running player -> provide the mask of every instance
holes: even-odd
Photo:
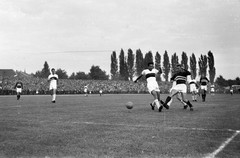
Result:
[[[142,71],[141,75],[133,82],[137,83],[138,80],[143,76],[145,76],[147,83],[147,87],[150,94],[154,97],[154,101],[151,103],[150,104],[150,105],[153,111],[155,107],[156,105],[157,107],[159,112],[161,112],[163,107],[164,106],[160,105],[160,102],[164,103],[160,100],[160,91],[159,86],[156,80],[156,76],[157,74],[161,74],[162,72],[161,67],[159,71],[158,70],[154,68],[154,64],[153,62],[149,62],[148,64],[148,68]]]
[[[200,80],[200,85],[202,97],[202,101],[204,102],[206,98],[207,86],[209,82],[208,78],[202,74]]]
[[[197,97],[198,93],[197,87],[198,87],[195,79],[193,79],[189,81],[190,89],[190,91],[192,95],[192,99],[193,103],[195,101],[197,101]]]
[[[192,74],[190,72],[182,68],[180,64],[179,63],[176,67],[176,72],[171,79],[171,80],[176,81],[176,84],[172,89],[170,94],[166,99],[165,103],[162,105],[166,108],[169,109],[170,106],[169,103],[171,101],[172,97],[178,94],[179,93],[181,94],[183,102],[187,103],[186,104],[186,106],[184,106],[184,110],[185,108],[186,110],[189,105],[191,111],[193,111],[193,107],[189,100],[188,101],[186,97],[187,89],[186,83],[187,79],[187,76]]]
[[[89,96],[88,95],[88,86],[86,86],[88,85],[84,86],[84,89],[85,97]]]
[[[20,98],[20,96],[22,92],[23,87],[23,83],[21,81],[17,81],[14,87],[15,90],[16,88],[17,96],[17,100],[21,99]]]
[[[58,76],[55,72],[55,69],[53,68],[51,69],[51,73],[48,77],[48,81],[50,82],[50,87],[49,88],[51,92],[52,98],[52,103],[55,103],[56,101],[56,93],[58,80]]]

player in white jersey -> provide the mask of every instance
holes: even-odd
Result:
[[[159,112],[161,112],[163,107],[164,106],[160,105],[163,103],[164,102],[160,100],[160,91],[159,86],[156,80],[156,76],[157,74],[161,74],[162,72],[161,67],[160,70],[158,70],[154,68],[154,64],[153,62],[149,62],[148,64],[148,68],[142,71],[141,75],[134,81],[135,83],[143,76],[145,76],[147,83],[147,87],[150,94],[154,97],[154,101],[150,104],[152,108],[153,111],[154,109],[154,107],[157,106]],[[160,103],[161,101],[161,104]]]
[[[88,86],[86,86],[88,85],[84,86],[84,89],[85,97],[89,96],[88,95]]]
[[[194,79],[193,79],[189,81],[190,89],[190,91],[192,95],[192,101],[197,101],[197,95],[198,93],[196,80]]]
[[[58,76],[55,72],[55,69],[53,68],[51,69],[51,73],[48,77],[48,81],[50,82],[49,90],[50,89],[52,97],[52,103],[55,103],[56,101],[56,93],[58,80]]]
[[[17,100],[21,99],[20,98],[21,92],[22,94],[23,85],[21,81],[20,81],[16,82],[16,83],[14,87],[16,89],[17,95]]]
[[[210,91],[211,95],[215,95],[215,85],[213,83],[210,87]]]

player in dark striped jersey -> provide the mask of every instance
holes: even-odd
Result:
[[[202,97],[202,101],[204,102],[206,98],[207,86],[209,82],[208,78],[202,74],[200,80],[200,85]]]
[[[20,96],[22,92],[23,87],[23,83],[21,81],[17,81],[14,87],[15,90],[16,88],[17,96],[17,100],[21,99],[20,98]]]
[[[172,76],[171,80],[176,81],[176,84],[172,89],[170,94],[166,99],[165,103],[162,105],[165,107],[168,109],[169,109],[170,105],[169,103],[173,97],[179,93],[181,94],[183,102],[187,103],[186,104],[184,107],[184,109],[187,109],[188,105],[189,106],[191,111],[193,111],[193,107],[189,100],[188,101],[186,97],[187,89],[186,83],[187,79],[187,76],[192,74],[187,70],[183,69],[179,63],[176,67],[176,73]]]
[[[158,70],[154,68],[154,64],[153,62],[149,62],[148,65],[148,69],[143,70],[140,76],[134,81],[136,83],[142,76],[146,76],[145,77],[147,81],[147,87],[149,92],[154,98],[154,99],[153,103],[150,103],[150,105],[152,108],[153,111],[154,109],[154,107],[157,106],[159,112],[161,112],[163,107],[163,106],[159,104],[164,102],[160,100],[160,91],[159,86],[156,80],[156,76],[157,74],[161,74],[162,72],[161,67],[160,70]]]

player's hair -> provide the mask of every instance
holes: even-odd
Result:
[[[55,70],[55,68],[50,69],[53,70]]]
[[[152,62],[148,62],[148,66],[155,63]]]

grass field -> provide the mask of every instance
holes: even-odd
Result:
[[[135,94],[129,95],[117,94],[115,95],[105,95],[101,97],[98,95],[91,95],[87,98],[82,95],[58,95],[56,104],[51,103],[51,96],[31,96],[23,95],[20,100],[16,100],[16,96],[0,96],[0,157],[101,157],[105,158],[118,157],[134,157],[138,158],[167,157],[192,157],[196,158],[207,157],[231,158],[240,157],[240,95],[236,94],[232,96],[229,94],[217,94],[214,96],[207,95],[206,102],[201,102],[200,97],[198,102],[193,102],[194,107],[194,111],[187,110],[183,110],[181,103],[175,98],[169,110],[165,109],[160,114],[157,110],[152,111],[149,105],[153,98],[148,94]],[[130,101],[134,103],[134,109],[128,110],[125,106],[126,101]],[[164,101],[167,95],[162,95]],[[188,95],[189,100],[192,97]]]

